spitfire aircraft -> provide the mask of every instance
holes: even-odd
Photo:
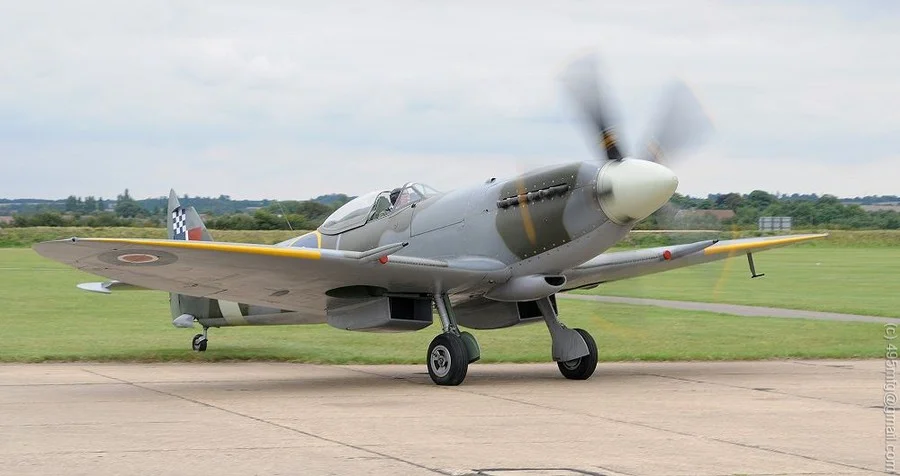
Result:
[[[358,331],[417,331],[432,325],[435,310],[442,329],[427,349],[426,362],[431,379],[438,385],[459,385],[465,378],[469,363],[479,360],[482,351],[473,335],[461,329],[496,329],[543,321],[551,334],[553,359],[566,379],[589,379],[597,366],[598,352],[594,339],[586,330],[567,328],[559,319],[555,294],[745,254],[755,277],[752,253],[827,235],[797,235],[700,242],[636,250],[607,252],[637,224],[665,204],[677,189],[677,177],[662,161],[684,150],[695,132],[686,125],[684,102],[672,101],[660,117],[659,126],[636,157],[626,157],[619,146],[601,94],[594,59],[588,57],[572,63],[563,74],[564,83],[585,116],[602,153],[600,159],[543,167],[504,181],[487,177],[470,187],[444,193],[417,182],[364,194],[338,208],[317,230],[275,245],[214,242],[194,208],[181,206],[174,192],[170,193],[167,218],[168,239],[77,238],[39,243],[34,248],[42,255],[112,281],[78,285],[86,290],[107,293],[117,288],[141,288],[168,291],[175,327],[203,326],[191,343],[195,351],[207,350],[209,327],[254,325],[327,323],[339,329]]]

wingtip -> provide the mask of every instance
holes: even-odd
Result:
[[[77,243],[80,239],[80,238],[73,236],[74,237],[42,241],[32,244],[30,248],[35,249],[43,248],[47,246],[62,243]]]
[[[814,239],[825,238],[831,235],[828,233],[810,233],[808,234],[794,235],[800,237],[805,240]]]

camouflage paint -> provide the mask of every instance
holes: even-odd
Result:
[[[580,164],[568,164],[529,172],[506,182],[500,189],[497,201],[517,196],[519,204],[503,208],[495,204],[496,214],[496,229],[507,248],[519,259],[525,259],[570,242],[572,237],[562,221],[568,199],[573,193],[577,193],[576,186]],[[567,189],[565,194],[531,200],[526,200],[529,193],[548,189],[564,185]]]

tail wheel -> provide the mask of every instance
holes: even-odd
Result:
[[[588,355],[573,360],[557,362],[560,371],[565,378],[575,380],[586,380],[592,375],[596,368],[598,361],[598,353],[596,343],[590,334],[586,331],[582,329],[573,329],[581,335],[587,345],[589,351]]]
[[[466,345],[462,338],[454,334],[445,333],[436,336],[430,344],[426,358],[429,375],[436,385],[453,386],[459,385],[465,379],[469,361],[469,357]]]
[[[202,334],[198,334],[193,337],[192,342],[192,348],[194,351],[203,352],[207,350],[207,346],[208,342],[207,338]]]

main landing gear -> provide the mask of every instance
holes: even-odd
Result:
[[[595,370],[598,360],[598,353],[595,341],[589,333],[582,329],[568,329],[560,322],[553,302],[548,298],[543,298],[537,302],[539,308],[551,335],[552,343],[552,355],[557,364],[562,375],[568,379],[577,380],[584,380],[589,378]]]
[[[204,326],[202,334],[196,334],[192,339],[192,350],[199,352],[204,352],[207,350],[208,340],[207,333],[208,335],[208,327]]]
[[[436,385],[455,386],[461,384],[466,377],[468,364],[480,360],[480,347],[471,333],[459,331],[448,296],[443,294],[434,296],[434,303],[441,321],[443,333],[435,337],[429,346],[426,361],[429,375]],[[549,298],[542,298],[537,304],[550,333],[552,341],[552,356],[563,376],[573,380],[587,380],[594,372],[598,362],[598,351],[595,341],[589,333],[582,329],[569,329],[559,321],[554,301]]]
[[[443,333],[435,337],[429,346],[426,359],[429,375],[435,384],[447,386],[456,386],[463,382],[467,373],[468,364],[480,360],[480,348],[473,335],[467,332],[459,332],[447,294],[435,295],[434,302],[441,320]]]

